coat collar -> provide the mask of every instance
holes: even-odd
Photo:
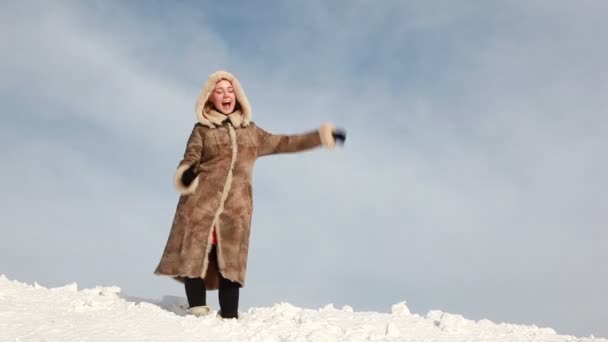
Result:
[[[214,109],[209,109],[205,114],[205,118],[214,126],[209,128],[215,128],[215,126],[221,126],[224,122],[229,121],[232,125],[232,126],[236,128],[241,126],[244,120],[242,112],[238,110],[228,115],[223,114]]]

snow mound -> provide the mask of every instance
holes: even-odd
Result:
[[[280,303],[264,308],[253,308],[243,314],[240,320],[223,320],[214,315],[199,318],[184,314],[184,300],[175,298],[155,303],[129,301],[121,296],[119,287],[99,287],[79,290],[76,283],[61,287],[48,289],[38,284],[29,285],[0,276],[0,340],[25,341],[195,341],[309,341],[313,342],[334,341],[518,341],[608,342],[608,340],[591,337],[587,338],[559,335],[552,329],[506,324],[496,324],[488,320],[472,321],[461,316],[434,310],[423,316],[410,313],[405,301],[392,306],[391,313],[355,312],[351,306],[336,308],[331,304],[317,310],[299,308],[288,303]]]

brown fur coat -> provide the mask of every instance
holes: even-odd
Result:
[[[239,82],[232,74],[220,70],[210,75],[199,96],[196,107],[197,122],[191,132],[183,158],[179,164],[174,179],[176,188],[181,193],[166,246],[155,274],[171,276],[180,281],[185,277],[204,277],[207,289],[218,289],[219,272],[227,279],[238,282],[244,287],[247,264],[253,206],[252,201],[252,171],[257,158],[266,155],[304,151],[323,145],[331,149],[336,144],[332,135],[334,128],[331,124],[324,124],[317,130],[295,135],[275,135],[267,132],[251,121],[251,107]],[[216,84],[221,79],[231,80],[240,109],[227,116],[215,111],[207,101]],[[207,258],[212,247],[212,226],[216,226],[218,263]],[[182,174],[193,165],[197,176],[188,187],[181,182]],[[229,123],[223,123],[226,118],[230,119]]]

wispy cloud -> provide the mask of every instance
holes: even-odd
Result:
[[[5,268],[24,280],[57,283],[74,280],[85,283],[115,282],[132,295],[183,294],[175,284],[150,275],[166,238],[177,196],[171,191],[170,179],[194,119],[194,100],[207,75],[215,69],[229,69],[240,77],[254,108],[254,120],[271,131],[293,133],[313,128],[327,119],[349,129],[346,149],[268,158],[257,163],[254,181],[255,207],[251,264],[243,305],[263,305],[283,299],[305,307],[333,302],[382,311],[404,298],[415,311],[438,308],[472,317],[553,326],[564,332],[608,334],[596,319],[607,315],[601,291],[608,283],[597,263],[608,256],[604,250],[606,214],[606,133],[607,44],[603,44],[605,5],[594,2],[509,2],[500,4],[385,2],[309,2],[279,4],[275,12],[247,4],[237,7],[151,4],[145,8],[116,2],[2,5],[0,40],[3,51],[13,52],[0,57],[1,88],[2,122],[2,157],[12,168],[2,169],[3,232],[12,237],[2,241],[2,260],[12,260]]]

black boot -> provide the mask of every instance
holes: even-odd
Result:
[[[203,278],[185,278],[185,286],[186,294],[189,306],[189,308],[200,306],[206,306],[206,290]]]
[[[238,318],[238,314],[239,294],[240,284],[221,277],[220,283],[219,294],[219,300],[220,310],[219,315],[223,318]]]

